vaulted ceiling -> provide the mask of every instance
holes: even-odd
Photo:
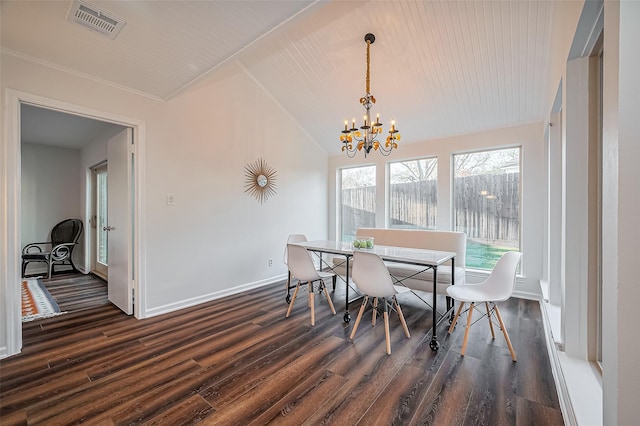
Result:
[[[550,53],[552,1],[508,1],[316,1],[300,0],[222,1],[90,1],[86,3],[127,22],[114,41],[66,20],[73,1],[4,1],[0,2],[2,51],[38,61],[167,102],[229,61],[235,61],[262,87],[331,155],[339,153],[338,135],[345,119],[361,119],[363,110],[358,101],[365,93],[366,47],[363,35],[372,31],[377,39],[371,47],[371,92],[378,100],[373,110],[385,125],[393,118],[402,132],[403,144],[543,120]]]

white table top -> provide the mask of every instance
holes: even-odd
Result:
[[[340,254],[348,256],[353,255],[354,251],[362,251],[375,253],[385,260],[407,263],[415,263],[430,266],[438,266],[450,260],[456,256],[456,253],[452,252],[430,250],[390,246],[376,245],[371,249],[355,249],[352,243],[324,240],[316,240],[307,242],[295,243],[313,251],[318,251],[326,253]]]

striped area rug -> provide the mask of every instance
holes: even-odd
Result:
[[[22,322],[27,322],[39,319],[51,317],[63,314],[60,310],[59,306],[45,287],[40,278],[31,278],[22,280],[21,289],[22,311]]]

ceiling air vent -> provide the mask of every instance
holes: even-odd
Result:
[[[77,23],[91,30],[95,31],[108,37],[114,40],[126,22],[117,18],[89,4],[76,0],[73,3],[68,15],[67,21]]]

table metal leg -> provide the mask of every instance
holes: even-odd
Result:
[[[437,351],[439,348],[439,341],[438,343],[436,334],[437,320],[437,266],[434,266],[433,271],[433,292],[432,307],[433,315],[432,333],[431,340],[429,346],[432,351]]]
[[[451,310],[449,321],[450,325],[453,321],[454,314],[453,310],[454,306],[454,301],[451,297],[447,296],[447,311]],[[455,258],[454,256],[451,260],[451,285],[455,285]]]
[[[349,306],[349,257],[345,255],[346,259],[346,276],[345,297],[345,311],[344,315],[343,320],[346,323],[350,322],[351,316],[350,317]]]
[[[291,273],[292,272],[288,271],[288,276],[286,285],[287,289],[286,299],[285,297],[285,299],[287,304],[290,304],[291,300],[290,292],[291,286],[291,277],[292,279]]]

